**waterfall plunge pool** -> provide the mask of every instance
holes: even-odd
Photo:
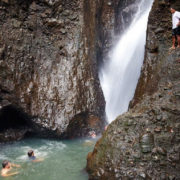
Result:
[[[85,171],[86,161],[86,157],[88,152],[92,151],[95,143],[97,139],[88,139],[66,140],[62,141],[42,139],[34,139],[30,138],[32,139],[27,139],[17,142],[5,144],[0,144],[0,163],[4,160],[8,160],[14,163],[20,164],[22,168],[16,169],[19,170],[19,174],[14,176],[4,178],[0,177],[1,180],[5,179],[8,180],[87,180],[88,176]],[[39,157],[44,158],[44,162],[30,162],[27,157],[27,153],[30,148],[34,150],[36,156]]]

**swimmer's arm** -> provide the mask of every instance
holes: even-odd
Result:
[[[10,164],[14,167],[20,168],[21,166],[17,164]]]
[[[43,158],[39,158],[32,161],[35,162],[41,162],[45,160]]]
[[[19,174],[19,172],[14,172],[12,173],[1,173],[1,176],[6,177],[7,177]]]

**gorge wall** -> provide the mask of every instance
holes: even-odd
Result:
[[[98,179],[105,180],[113,180],[117,179],[122,180],[135,179],[140,180],[145,179],[168,180],[172,179],[176,180],[180,179],[180,109],[180,102],[179,98],[180,90],[180,49],[170,52],[168,50],[171,45],[171,15],[169,11],[170,5],[174,5],[180,11],[180,3],[178,0],[168,1],[155,0],[149,17],[144,65],[143,65],[141,74],[134,98],[131,103],[129,111],[119,117],[109,125],[107,129],[96,144],[93,152],[89,153],[87,159],[87,169],[92,180]]]
[[[0,0],[0,94],[0,121],[3,125],[0,129],[2,138],[13,139],[9,134],[16,134],[22,131],[22,138],[27,131],[47,136],[70,137],[86,136],[90,130],[94,130],[99,133],[104,123],[104,109],[105,103],[98,77],[98,68],[106,59],[107,53],[112,46],[117,34],[122,31],[124,31],[131,20],[134,12],[138,8],[133,4],[134,0],[100,0],[96,1],[84,0],[66,0],[31,0],[27,1],[19,0]],[[19,129],[15,131],[10,129]]]
[[[98,77],[97,54],[97,25],[96,16],[98,8],[100,2],[93,2],[81,0],[68,0],[64,1],[60,0],[32,0],[28,1],[18,0],[1,0],[0,3],[0,113],[1,131],[9,129],[27,127],[29,131],[41,134],[62,137],[77,137],[87,135],[90,130],[94,130],[100,132],[104,122],[104,98],[100,86]]]

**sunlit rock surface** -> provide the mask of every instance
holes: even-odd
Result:
[[[96,38],[97,25],[96,18],[98,3],[89,1],[78,0],[69,0],[65,1],[59,0],[39,0],[41,1],[31,0],[26,1],[18,0],[1,0],[0,3],[0,93],[0,108],[13,104],[19,108],[32,118],[31,122],[36,132],[46,131],[57,136],[72,136],[66,133],[67,127],[72,120],[76,121],[80,120],[86,128],[86,132],[78,132],[75,134],[87,135],[88,131],[93,129],[99,133],[103,123],[104,107],[104,100],[100,86],[98,76],[97,58],[96,49],[97,45]],[[91,126],[88,117],[94,116],[97,120],[95,125]],[[75,131],[81,131],[82,129],[80,125]]]
[[[89,153],[87,159],[87,169],[90,175],[90,179],[112,180],[131,179],[144,180],[152,179],[161,180],[180,179],[180,121],[180,101],[179,97],[180,91],[180,49],[175,50],[169,54],[168,50],[171,45],[171,15],[169,12],[169,6],[174,2],[177,8],[180,8],[180,3],[178,0],[174,1],[162,1],[155,0],[149,19],[147,37],[147,41],[145,59],[140,80],[136,92],[134,100],[131,103],[131,109],[126,113],[118,117],[115,121],[110,124],[100,140],[96,144],[93,152]]]

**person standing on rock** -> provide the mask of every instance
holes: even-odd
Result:
[[[175,45],[176,39],[177,37],[178,45],[177,47],[180,48],[180,12],[176,11],[172,6],[170,9],[170,10],[172,14],[172,48],[171,46],[170,50],[174,50],[175,49]]]

